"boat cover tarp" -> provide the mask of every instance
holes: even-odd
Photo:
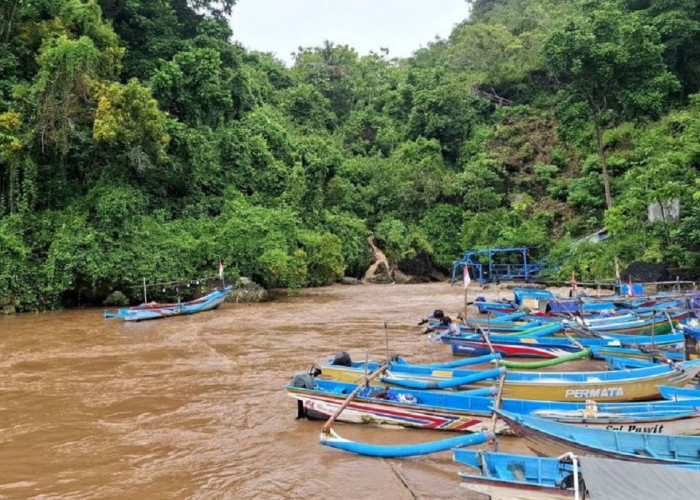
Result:
[[[577,313],[580,308],[578,301],[573,300],[571,301],[553,301],[549,302],[550,311],[553,313]]]
[[[684,500],[700,498],[700,471],[675,467],[624,461],[611,459],[583,456],[578,458],[581,463],[586,487],[590,494],[585,497],[594,500]]]

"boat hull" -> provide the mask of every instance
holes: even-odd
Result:
[[[574,491],[570,490],[524,483],[509,483],[496,479],[460,473],[460,486],[481,494],[488,495],[491,500],[562,500],[574,498]]]
[[[225,302],[226,298],[233,288],[232,286],[227,286],[209,294],[204,297],[192,301],[179,304],[144,304],[131,308],[125,308],[114,311],[105,311],[103,315],[107,318],[119,318],[125,321],[133,322],[165,318],[175,316],[194,314],[215,309]]]
[[[564,430],[554,431],[544,431],[520,420],[523,416],[515,418],[511,415],[498,410],[499,418],[506,422],[513,433],[519,437],[524,438],[529,448],[537,454],[543,456],[556,456],[571,452],[577,455],[586,455],[647,463],[666,464],[676,464],[691,463],[696,464],[700,462],[700,440],[696,445],[698,449],[694,458],[680,458],[672,459],[648,449],[646,444],[635,449],[635,453],[616,448],[592,439],[578,438],[572,429],[568,434]],[[698,440],[698,438],[669,435],[665,439],[671,440],[678,439],[687,439]],[[640,432],[640,440],[647,443],[647,435]],[[648,439],[658,439],[660,436],[653,436]],[[609,434],[617,436],[616,431]],[[566,426],[575,429],[577,428],[573,426]]]
[[[460,412],[436,408],[426,409],[412,408],[402,404],[383,400],[374,401],[356,398],[350,402],[337,418],[338,421],[359,424],[388,425],[415,428],[461,432],[479,432],[491,429],[491,414],[487,411],[479,413]],[[335,396],[324,394],[313,394],[288,388],[288,394],[302,403],[307,418],[322,420],[326,420],[338,410],[345,401],[347,396]],[[495,432],[501,432],[506,429],[506,425],[500,422]]]
[[[463,432],[478,432],[490,428],[493,398],[435,391],[418,391],[402,389],[390,389],[382,398],[371,395],[376,391],[367,390],[368,394],[355,396],[337,418],[347,423],[390,425],[414,428]],[[637,432],[687,434],[700,434],[700,399],[682,402],[605,404],[555,403],[544,401],[523,401],[504,399],[501,407],[509,411],[522,412],[548,419],[590,427]],[[356,385],[317,380],[314,389],[291,386],[286,387],[287,394],[298,401],[303,409],[303,416],[313,419],[326,420],[344,404],[348,394],[356,389]],[[496,432],[507,432],[507,426],[499,419]]]

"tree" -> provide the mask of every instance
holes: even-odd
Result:
[[[669,67],[679,79],[683,87],[683,94],[687,95],[700,90],[700,0],[646,0],[642,2],[635,0],[624,0],[629,4],[631,9],[640,9],[640,15],[651,23],[658,31],[665,48],[665,58]]]
[[[597,3],[585,0],[583,4],[585,14],[572,19],[566,26],[555,31],[545,43],[543,51],[547,67],[552,76],[560,80],[562,103],[567,106],[574,106],[579,102],[586,102],[589,118],[594,128],[597,150],[601,163],[606,205],[611,209],[613,201],[603,139],[603,131],[613,123],[623,118],[659,115],[668,96],[679,88],[678,80],[666,69],[662,57],[663,46],[658,42],[658,34],[652,27],[642,24],[636,14],[624,13],[615,3],[607,2],[597,7]]]

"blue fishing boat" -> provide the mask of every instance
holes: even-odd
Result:
[[[556,456],[569,451],[582,455],[590,455],[632,461],[665,464],[700,464],[700,436],[687,436],[656,434],[647,432],[630,432],[582,427],[527,415],[496,410],[498,415],[517,436],[524,438],[534,451],[549,456]]]
[[[490,428],[494,396],[497,391],[493,387],[457,392],[413,390],[404,388],[380,387],[367,387],[362,389],[337,417],[339,421],[360,424],[376,424],[456,432],[478,432]],[[507,399],[502,399],[501,408],[507,411],[531,415],[573,424],[632,431],[644,429],[650,432],[681,434],[700,434],[700,394],[695,400],[625,403],[578,403]],[[297,400],[298,416],[311,419],[326,420],[343,405],[347,397],[357,389],[357,385],[318,378],[307,384],[305,378],[295,379],[285,387],[287,395]],[[507,431],[507,426],[499,421],[495,431],[502,432]]]
[[[591,399],[604,402],[615,401],[627,401],[659,399],[658,385],[683,386],[700,372],[700,359],[672,364],[657,364],[645,363],[637,368],[606,371],[556,372],[508,371],[505,378],[504,398],[562,401],[584,401]],[[464,381],[483,372],[479,370],[449,369],[410,364],[400,358],[391,363],[378,383],[410,388],[433,389],[443,388],[447,385],[457,387],[469,385]],[[341,364],[331,361],[320,366],[324,377],[357,384],[364,379],[365,371],[373,371],[379,367],[378,363],[351,362]],[[490,385],[488,381],[468,383],[477,386]]]
[[[515,498],[522,500],[552,500],[580,498],[586,490],[577,457],[570,455],[559,458],[540,457],[471,450],[457,448],[453,450],[453,460],[458,463],[479,470],[479,475],[459,471],[460,485],[470,490],[496,499]]]
[[[692,400],[700,397],[700,387],[690,388],[669,387],[665,386],[659,386],[660,392],[663,398],[670,400],[676,401],[687,400]]]
[[[564,324],[567,329],[574,332],[581,329],[589,330],[599,334],[616,333],[639,335],[652,335],[666,333],[673,331],[676,324],[685,318],[688,313],[684,311],[674,311],[676,312],[652,313],[648,313],[641,315],[634,319],[620,321],[615,318],[591,322],[591,320],[578,318],[573,321],[565,321]]]
[[[209,294],[198,299],[187,302],[171,304],[163,304],[152,302],[128,308],[123,308],[116,310],[108,310],[104,311],[104,318],[117,318],[126,321],[138,321],[164,318],[168,317],[193,314],[214,309],[220,306],[225,300],[227,296],[233,289],[233,285],[228,285]]]
[[[601,498],[620,500],[667,500],[671,498],[688,499],[697,497],[696,488],[700,478],[700,466],[684,465],[661,467],[657,465],[634,463],[595,457],[579,457],[570,452],[555,458],[471,450],[459,448],[453,450],[453,460],[476,470],[481,474],[459,472],[460,484],[469,490],[488,495],[493,499],[508,499],[531,500]]]
[[[683,349],[684,337],[682,333],[670,333],[653,336],[608,334],[603,337],[567,337],[539,336],[527,336],[511,337],[500,335],[489,335],[488,342],[483,335],[459,336],[443,335],[439,338],[444,342],[450,344],[453,355],[458,356],[477,356],[489,353],[492,349],[504,356],[553,358],[562,356],[579,351],[582,347],[595,349],[594,355],[614,355],[615,348],[626,348],[635,350],[617,352],[619,355],[645,357],[642,347],[652,347],[669,350]],[[682,359],[682,354],[671,358]]]

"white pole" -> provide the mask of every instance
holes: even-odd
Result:
[[[143,277],[143,284],[144,300],[144,304],[148,303],[147,302],[147,294],[146,279],[147,278]]]
[[[389,355],[389,340],[388,327],[387,322],[384,322],[385,333],[386,347],[386,362],[388,363],[390,358]]]
[[[580,494],[579,487],[580,489],[578,474],[578,460],[576,456],[572,455],[573,468],[574,480],[574,499],[579,500]]]

